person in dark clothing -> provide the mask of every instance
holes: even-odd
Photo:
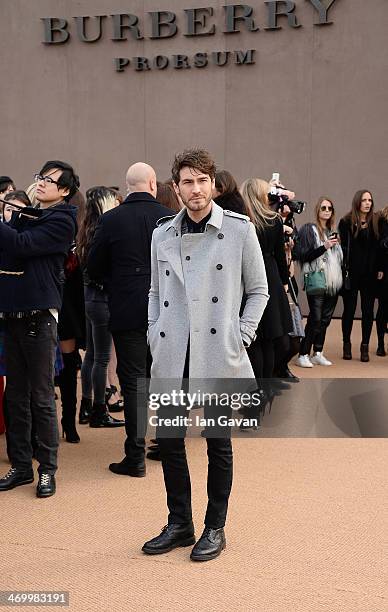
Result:
[[[160,218],[171,214],[171,210],[159,204],[155,198],[157,191],[156,175],[151,167],[143,163],[137,163],[130,167],[127,173],[128,196],[123,204],[101,216],[89,252],[87,263],[87,272],[91,280],[100,279],[102,275],[107,289],[110,315],[110,325],[117,356],[117,372],[124,399],[124,409],[126,433],[125,456],[121,462],[110,464],[109,468],[113,473],[138,477],[145,476],[145,438],[137,438],[137,409],[138,399],[144,390],[144,406],[147,402],[145,389],[139,390],[137,384],[142,385],[146,376],[148,295],[150,283],[150,255],[152,234],[157,222]]]
[[[14,190],[8,192],[4,197],[0,199],[0,206],[3,199],[3,221],[7,223],[11,220],[12,216],[12,212],[17,209],[13,204],[17,207],[32,206],[29,198],[25,192],[20,190]]]
[[[326,291],[320,295],[307,295],[309,310],[305,332],[305,336],[302,340],[298,357],[296,364],[301,367],[310,368],[316,365],[331,366],[332,362],[324,356],[323,351],[327,329],[331,321],[338,299],[338,295],[343,283],[342,268],[343,254],[339,243],[335,226],[335,211],[333,201],[326,197],[320,197],[315,208],[315,223],[309,223],[302,226],[299,231],[296,253],[302,268],[303,279],[305,274],[319,270],[324,270],[326,282]],[[313,346],[314,353],[310,359],[310,353]]]
[[[57,320],[62,301],[62,290],[64,279],[64,262],[75,235],[75,220],[67,201],[78,187],[79,181],[71,166],[59,161],[46,163],[36,178],[41,210],[27,207],[18,213],[14,213],[10,224],[0,224],[0,311],[5,320],[5,349],[7,357],[7,381],[8,433],[11,443],[12,467],[0,481],[0,492],[33,482],[31,434],[32,413],[39,444],[35,452],[39,465],[38,497],[48,497],[56,493],[55,475],[57,468],[58,431],[54,391],[54,368],[57,339]]]
[[[81,424],[87,423],[94,428],[124,426],[124,421],[116,419],[110,416],[105,399],[105,392],[107,380],[107,371],[111,353],[112,337],[109,328],[109,318],[108,295],[104,287],[104,278],[91,281],[85,268],[90,246],[93,240],[96,226],[101,216],[117,206],[116,195],[114,191],[103,186],[97,186],[89,189],[86,195],[85,214],[77,238],[77,251],[84,279],[84,284],[86,320],[86,351],[81,370],[82,390],[82,396],[79,420]]]
[[[387,328],[388,316],[388,205],[378,215],[379,244],[377,256],[377,267],[378,271],[377,286],[378,309],[376,315],[376,326],[378,341],[378,345],[376,355],[382,357],[386,356],[385,345],[385,336]]]
[[[243,199],[238,189],[237,183],[231,173],[225,170],[217,171],[215,178],[215,186],[213,192],[213,198],[215,202],[225,210],[229,210],[243,215],[247,215],[246,207]]]
[[[16,189],[13,179],[8,176],[0,176],[0,199],[4,199],[7,194],[15,190]]]
[[[362,338],[360,350],[360,358],[362,362],[369,362],[369,342],[373,324],[376,287],[376,281],[378,276],[377,263],[378,237],[377,217],[373,214],[374,204],[370,190],[360,190],[355,193],[352,203],[352,210],[339,222],[339,231],[344,257],[344,284],[342,293],[344,308],[342,318],[343,350],[343,359],[348,360],[352,359],[351,342],[351,334],[357,302],[358,293],[360,292],[362,320],[361,324],[362,332]]]
[[[284,237],[283,224],[278,214],[270,209],[268,200],[269,184],[264,180],[253,178],[245,181],[241,187],[241,193],[250,217],[255,226],[263,255],[268,283],[268,290],[270,297],[257,331],[257,338],[251,345],[248,352],[256,378],[261,379],[272,378],[274,374],[275,356],[274,341],[277,340],[278,347],[281,341],[286,348],[288,340],[288,334],[293,330],[290,308],[286,293],[288,289],[288,270],[284,245]]]

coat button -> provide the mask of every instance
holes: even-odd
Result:
[[[192,258],[190,256],[186,256],[186,260],[188,261]]]
[[[216,266],[217,270],[220,270],[224,267],[220,264],[219,264]]]
[[[168,301],[164,301],[164,306],[167,307],[169,306],[169,302]]]
[[[223,239],[224,238],[224,234],[220,233],[218,235],[218,239]]]
[[[212,298],[212,302],[215,303],[219,302],[218,301],[218,296],[217,298],[216,296]]]
[[[160,334],[160,335],[163,339],[165,336],[165,332],[161,331]]]
[[[169,270],[166,270],[166,276],[169,276],[170,274]]]
[[[215,328],[211,328],[210,332],[212,333],[210,334],[216,334],[216,329]]]

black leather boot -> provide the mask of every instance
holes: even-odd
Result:
[[[61,393],[62,413],[62,417],[61,421],[62,427],[62,434],[68,443],[77,443],[81,441],[76,428],[75,422],[76,418],[77,398],[77,384],[78,362],[78,351],[72,352],[63,354],[63,359],[64,367],[59,376],[58,381]]]
[[[360,347],[360,361],[363,362],[369,362],[369,345],[367,344],[362,343]]]
[[[89,426],[93,428],[112,427],[120,427],[125,425],[125,421],[117,419],[111,417],[106,407],[106,404],[99,404],[93,403],[91,416],[90,414]]]
[[[148,541],[143,545],[142,550],[144,553],[152,555],[161,554],[168,552],[178,547],[184,547],[193,545],[195,542],[194,527],[192,522],[185,524],[169,524],[164,527],[160,535]]]
[[[194,561],[206,561],[211,560],[219,556],[226,546],[226,542],[224,530],[223,528],[216,529],[205,527],[202,535],[195,545],[189,558]]]
[[[80,409],[79,414],[79,423],[81,424],[85,424],[89,423],[91,413],[92,409],[92,399],[82,398],[81,401]]]
[[[352,359],[351,344],[350,342],[343,342],[343,359],[346,360],[350,360]]]

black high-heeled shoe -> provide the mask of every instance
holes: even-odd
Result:
[[[109,412],[115,413],[116,412],[121,412],[124,408],[124,404],[122,399],[117,400],[115,403],[111,404],[110,405],[109,401],[117,392],[117,387],[114,385],[112,385],[108,388],[106,388],[105,398],[105,402]]]

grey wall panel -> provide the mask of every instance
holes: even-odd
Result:
[[[308,0],[296,0],[296,13],[302,27],[292,30],[282,18],[279,31],[266,31],[267,11],[264,1],[250,0],[260,31],[223,35],[223,2],[216,0],[183,2],[176,0],[118,1],[113,5],[105,0],[2,0],[0,31],[1,126],[0,173],[11,174],[20,186],[26,186],[45,158],[60,157],[73,162],[80,174],[83,188],[99,183],[124,185],[125,169],[134,161],[144,159],[154,165],[161,178],[168,178],[173,154],[186,146],[205,146],[213,152],[220,167],[229,168],[239,181],[251,175],[269,177],[273,171],[279,171],[283,180],[312,205],[323,192],[333,197],[342,214],[348,209],[354,191],[364,184],[373,191],[378,208],[387,204],[386,172],[388,157],[386,118],[387,98],[387,48],[388,12],[385,0],[336,0],[329,12],[333,25],[314,27],[318,15]],[[132,12],[148,23],[148,10],[169,10],[177,13],[179,28],[184,26],[183,7],[213,6],[217,35],[189,38],[181,33],[168,40],[110,41],[111,23],[109,18],[105,19],[102,39],[94,43],[81,43],[75,36],[74,16]],[[121,74],[114,71],[113,58],[183,53],[192,57],[196,51],[256,49],[256,65],[197,68],[136,73],[131,67]],[[71,40],[63,45],[43,45],[41,17],[64,17],[70,21]],[[307,212],[302,220],[309,220],[312,212]]]

